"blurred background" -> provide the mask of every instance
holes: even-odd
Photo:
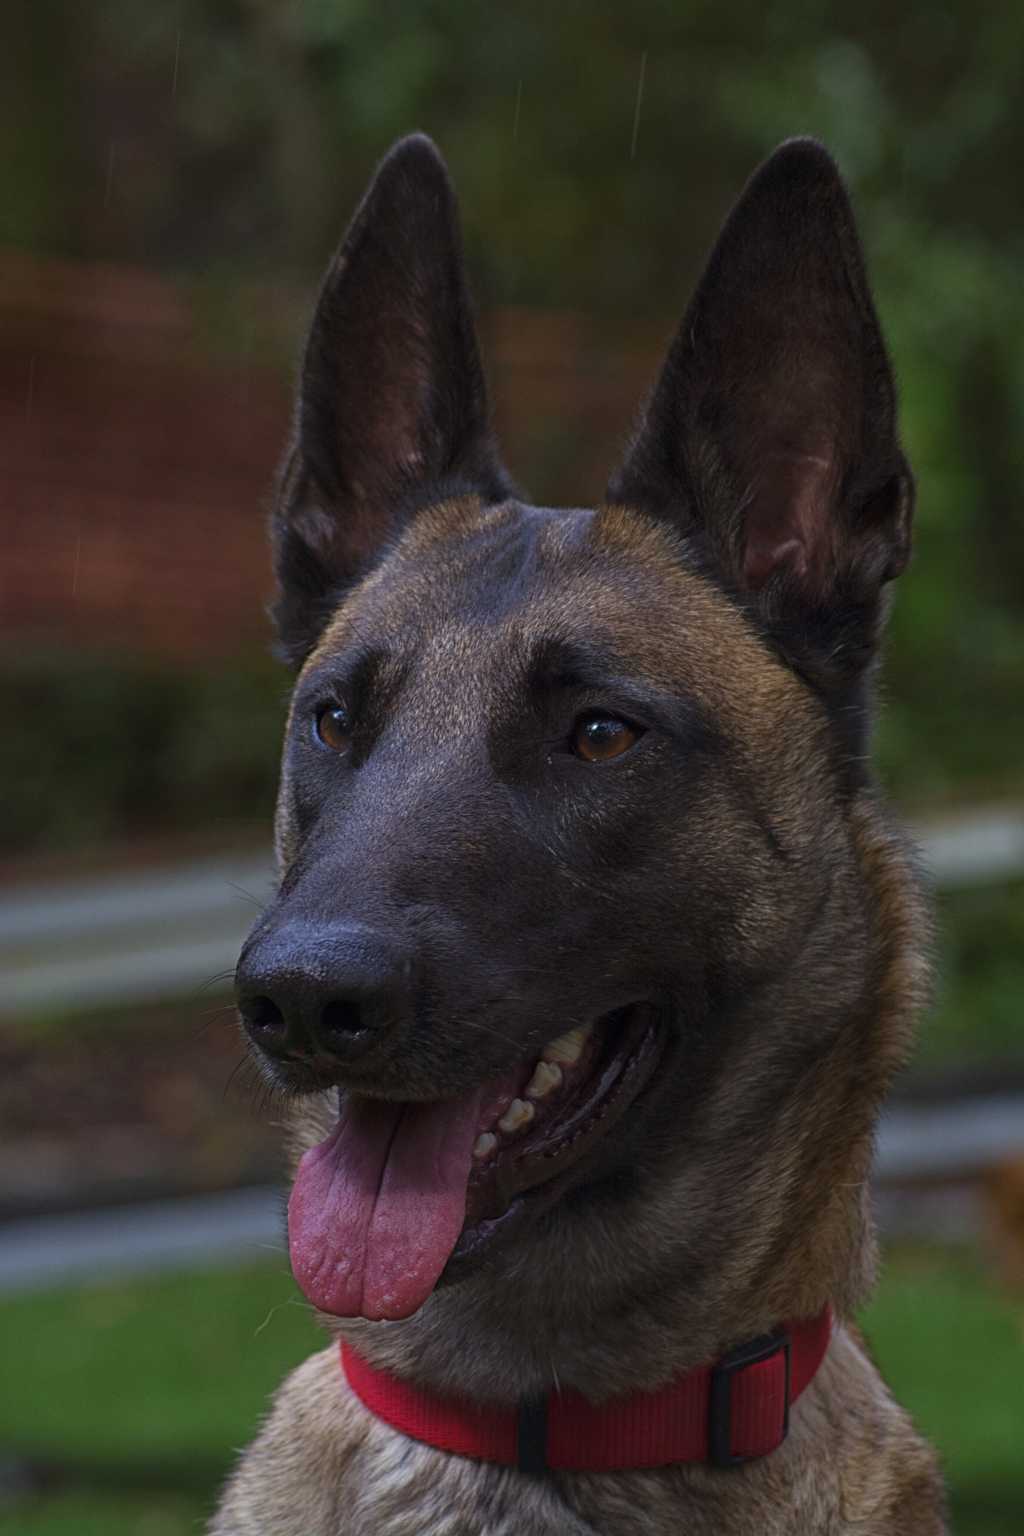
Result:
[[[883,780],[917,830],[939,895],[940,995],[882,1129],[876,1185],[887,1264],[865,1326],[890,1382],[941,1448],[964,1536],[1018,1536],[1024,1525],[1024,535],[1019,480],[1024,404],[1024,219],[1020,210],[1022,6],[681,0],[482,8],[462,0],[184,0],[154,5],[4,0],[0,87],[0,1154],[0,1532],[167,1536],[196,1529],[273,1384],[320,1340],[290,1280],[281,1238],[277,1136],[246,1072],[228,990],[238,943],[270,885],[269,833],[287,678],[268,655],[265,506],[288,418],[291,375],[317,280],[375,163],[395,136],[419,126],[437,137],[457,179],[499,426],[512,470],[538,501],[595,500],[720,222],[754,165],[784,136],[811,132],[831,146],[851,184],[902,392],[905,437],[919,480],[917,553],[893,613],[877,754]]]

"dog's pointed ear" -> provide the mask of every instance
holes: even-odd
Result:
[[[456,198],[445,164],[431,140],[417,133],[398,142],[383,161],[323,281],[302,363],[293,437],[282,475],[272,524],[278,592],[274,613],[282,652],[296,665],[308,654],[346,587],[361,576],[420,506],[450,494],[474,492],[491,502],[511,491],[489,432],[487,396],[464,271]]]
[[[608,498],[675,521],[726,584],[786,636],[785,630],[842,672],[856,672],[869,660],[877,636],[881,586],[903,569],[909,555],[913,486],[897,437],[894,384],[868,285],[849,200],[835,165],[823,147],[808,139],[784,143],[755,174],[729,218],[670,351],[625,464],[610,483]]]

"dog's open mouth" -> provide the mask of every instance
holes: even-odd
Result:
[[[647,1005],[632,1005],[554,1039],[535,1059],[499,1080],[476,1086],[456,1100],[396,1103],[348,1093],[342,1101],[338,1124],[329,1137],[302,1158],[289,1206],[289,1239],[293,1271],[304,1293],[319,1309],[340,1316],[392,1319],[412,1315],[433,1291],[450,1259],[478,1252],[505,1215],[542,1188],[554,1198],[597,1141],[616,1123],[649,1080],[658,1059],[657,1026]]]

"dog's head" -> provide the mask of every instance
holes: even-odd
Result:
[[[772,1307],[766,1280],[790,1254],[794,1199],[837,1227],[835,1271],[849,1265],[860,1200],[832,1207],[836,1171],[858,1178],[878,1094],[901,1048],[877,1030],[880,995],[902,963],[902,891],[865,820],[869,684],[887,583],[908,560],[912,490],[895,427],[894,390],[845,193],[830,157],[811,141],[785,144],[753,178],[723,232],[603,507],[552,511],[520,501],[496,453],[463,271],[453,190],[434,146],[415,136],[386,158],[324,282],[305,354],[293,437],[274,518],[280,643],[298,671],[286,737],[277,825],[281,889],[245,945],[237,976],[241,1016],[267,1077],[300,1097],[307,1144],[289,1213],[293,1264],[304,1290],[325,1312],[370,1318],[401,1318],[419,1310],[441,1280],[510,1276],[521,1298],[544,1267],[552,1318],[671,1272],[740,1285]],[[616,1264],[590,1262],[614,1215]]]

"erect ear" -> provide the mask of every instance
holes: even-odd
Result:
[[[850,204],[835,164],[822,147],[808,139],[784,143],[755,174],[728,220],[671,349],[626,462],[609,486],[609,498],[675,521],[724,582],[773,627],[780,641],[817,672],[852,675],[869,661],[877,637],[881,585],[902,571],[909,555],[913,481],[897,440],[894,384],[868,287]]]
[[[344,589],[366,571],[418,507],[449,494],[475,492],[487,500],[500,499],[511,490],[489,433],[487,398],[464,273],[456,200],[445,165],[433,143],[421,134],[402,139],[384,159],[328,271],[320,293],[302,363],[294,433],[282,475],[272,527],[279,594],[274,610],[282,650],[296,665],[309,653]]]

